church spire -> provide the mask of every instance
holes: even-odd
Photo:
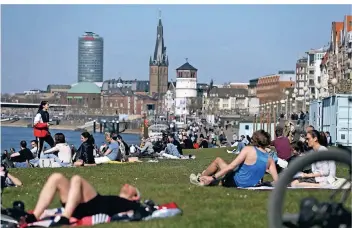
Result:
[[[166,48],[164,42],[163,32],[163,28],[161,16],[161,10],[159,10],[158,16],[159,22],[158,20],[157,33],[155,48],[151,66],[152,65],[161,65],[168,66],[168,64],[166,52]]]

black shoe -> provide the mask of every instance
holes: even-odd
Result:
[[[27,214],[25,217],[26,224],[27,223],[33,223],[38,221],[36,217],[35,218],[34,214]]]
[[[66,225],[70,225],[70,223],[69,219],[63,216],[56,216],[53,222],[50,226],[51,227],[61,226]]]

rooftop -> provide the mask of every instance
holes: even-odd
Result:
[[[328,49],[328,47],[324,47],[326,46],[316,49],[311,49],[305,53],[310,54],[323,53],[327,51]]]
[[[237,97],[247,97],[248,95],[248,91],[247,89],[239,88],[220,88],[214,87],[210,92],[210,94],[218,94],[219,99],[220,98]]]
[[[74,84],[72,87],[67,93],[83,93],[96,94],[100,94],[101,92],[101,88],[97,85],[95,83],[87,82],[79,82],[81,83]]]
[[[47,86],[48,90],[51,89],[70,89],[71,87],[71,85],[64,85],[54,84],[50,84]]]
[[[175,70],[178,70],[176,71],[181,70],[190,70],[197,71],[197,69],[187,62],[181,66]]]

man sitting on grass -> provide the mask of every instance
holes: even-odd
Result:
[[[222,159],[218,157],[202,173],[197,175],[193,174],[190,175],[190,182],[200,186],[220,184],[225,187],[239,187],[244,188],[256,186],[264,176],[267,170],[271,174],[273,181],[277,181],[278,177],[275,162],[264,149],[269,146],[271,142],[271,138],[270,134],[262,130],[253,133],[252,140],[252,146],[246,146],[236,158],[229,164],[228,164]]]
[[[105,135],[105,139],[108,144],[108,149],[104,152],[104,156],[95,158],[95,163],[98,164],[107,163],[111,161],[115,161],[116,160],[118,156],[119,146],[118,142],[114,140],[111,134],[112,133],[106,132]]]
[[[17,178],[9,173],[5,165],[2,164],[0,169],[1,183],[1,195],[2,193],[4,188],[9,187],[11,187],[22,186],[22,182]]]
[[[54,225],[70,225],[69,218],[73,217],[77,219],[97,214],[106,214],[110,216],[123,212],[136,211],[143,213],[141,209],[141,204],[135,201],[140,200],[140,192],[133,186],[126,184],[121,188],[119,195],[100,195],[89,182],[80,176],[76,175],[72,177],[70,181],[60,173],[54,173],[49,177],[40,194],[35,208],[32,214],[27,214],[25,219],[27,223],[31,223],[35,222],[41,218],[43,213],[53,201],[56,192],[58,192],[62,206],[64,207],[64,211]]]

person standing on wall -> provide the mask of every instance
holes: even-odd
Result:
[[[51,146],[49,147],[54,147],[54,141],[49,131],[49,112],[48,114],[49,105],[48,101],[42,101],[40,104],[39,108],[36,115],[34,119],[34,135],[36,138],[38,142],[38,144],[37,149],[38,147],[37,154],[37,155],[39,159],[42,151],[43,151],[44,143],[45,142]]]

